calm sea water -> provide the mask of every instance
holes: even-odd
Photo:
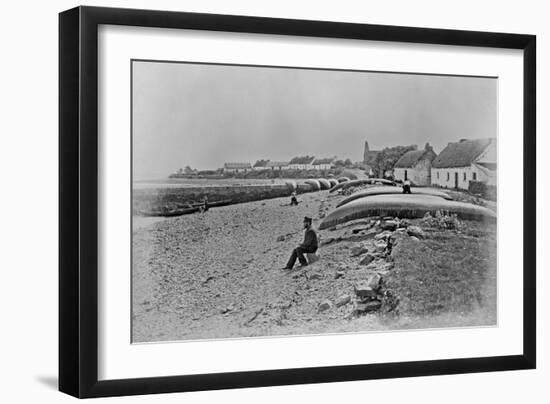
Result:
[[[293,179],[250,179],[237,179],[233,178],[223,179],[180,179],[165,178],[161,179],[134,180],[133,189],[170,188],[179,188],[203,186],[228,186],[251,185],[285,184],[285,182],[293,180]]]

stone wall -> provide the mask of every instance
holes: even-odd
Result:
[[[161,209],[175,209],[183,206],[187,203],[202,202],[206,196],[209,202],[215,202],[229,199],[233,203],[240,203],[282,197],[289,197],[292,192],[292,187],[284,184],[277,184],[275,185],[260,185],[226,186],[188,187],[176,188],[148,189],[138,189],[133,191],[132,205],[134,212],[147,211]],[[297,184],[297,193],[312,192],[312,187],[306,184]]]

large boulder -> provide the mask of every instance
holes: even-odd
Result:
[[[331,304],[330,300],[325,300],[319,305],[318,310],[320,312],[322,312],[328,310],[332,307],[332,302]]]
[[[363,258],[361,259],[360,264],[363,265],[369,265],[375,258],[372,254],[368,254]]]
[[[376,300],[372,300],[364,303],[358,303],[355,310],[357,314],[359,314],[371,312],[379,310],[382,304],[380,301]]]
[[[381,276],[378,274],[372,274],[367,281],[367,285],[373,289],[374,290],[378,290],[380,286]]]
[[[419,238],[423,238],[425,237],[425,233],[420,227],[416,226],[410,226],[408,227],[407,228],[407,233],[409,236],[413,236]]]
[[[349,303],[351,301],[351,297],[349,295],[345,294],[346,295],[343,295],[338,298],[335,303],[336,307],[340,307],[345,305]]]
[[[380,227],[384,230],[386,230],[393,231],[397,229],[400,223],[394,220],[385,220],[380,223]]]
[[[364,281],[360,281],[354,285],[355,294],[361,299],[370,298],[376,297],[376,292],[373,288],[369,286],[368,282]]]
[[[364,254],[368,252],[368,248],[365,247],[361,245],[357,245],[357,246],[352,247],[351,252],[351,256],[354,257]]]

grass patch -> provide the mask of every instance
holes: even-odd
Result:
[[[386,288],[399,298],[398,315],[421,317],[439,316],[444,313],[454,313],[461,315],[477,312],[481,312],[482,317],[496,321],[496,252],[495,226],[467,221],[463,221],[459,230],[444,230],[437,227],[423,227],[427,238],[420,240],[414,240],[406,236],[402,237],[392,251],[391,255],[395,264],[394,269],[386,277]]]

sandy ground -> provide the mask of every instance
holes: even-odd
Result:
[[[314,228],[319,223],[322,213],[332,210],[343,197],[323,192],[300,195],[301,203],[296,207],[287,206],[288,197],[215,208],[204,214],[195,214],[145,223],[138,221],[133,232],[132,327],[133,342],[142,342],[303,334],[314,334],[369,331],[411,327],[409,317],[391,320],[376,314],[368,314],[358,317],[349,317],[354,308],[354,284],[368,275],[363,268],[357,269],[359,257],[352,257],[349,250],[360,243],[370,249],[374,247],[374,238],[353,231],[360,223],[320,233],[322,243],[333,237],[339,241],[320,246],[321,261],[307,267],[290,271],[282,270],[292,249],[303,239],[302,221],[305,214],[314,218]],[[476,324],[480,321],[443,314],[440,322],[434,316],[425,327]],[[319,304],[328,299],[333,303],[346,294],[351,297],[350,303],[319,312]]]

